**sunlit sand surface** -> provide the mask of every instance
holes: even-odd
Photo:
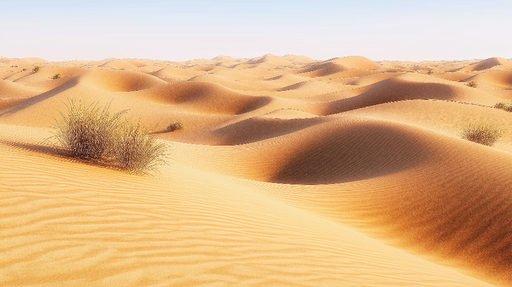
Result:
[[[265,56],[252,59],[239,59],[227,56],[179,62],[137,59],[110,59],[102,61],[51,62],[38,58],[12,59],[0,57],[0,286],[512,286],[512,113],[492,107],[499,102],[512,103],[512,61],[501,58],[461,61],[417,62],[374,61],[358,56],[318,61],[305,56]],[[113,111],[129,110],[128,115],[154,131],[159,140],[169,146],[168,164],[160,166],[154,175],[135,175],[58,156],[48,143],[54,121],[71,97],[89,103],[109,104]],[[460,132],[469,123],[492,124],[504,133],[492,148],[461,139]],[[182,131],[166,132],[165,128],[176,120],[184,124]]]

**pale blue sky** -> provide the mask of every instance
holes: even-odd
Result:
[[[379,1],[375,0],[331,1],[320,0],[272,1],[238,1],[230,0],[212,1],[200,0],[178,1],[149,0],[141,1],[91,0],[87,1],[59,0],[0,0],[0,56],[17,58],[28,57],[40,57],[50,60],[99,60],[112,57],[172,60],[183,60],[214,57],[220,55],[251,58],[270,53],[275,55],[298,54],[321,60],[336,57],[359,55],[375,60],[449,60],[489,58],[494,56],[512,58],[512,0],[437,0],[421,1],[409,0]]]

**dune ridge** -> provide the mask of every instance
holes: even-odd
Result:
[[[511,230],[512,207],[510,164],[512,160],[512,113],[492,107],[497,103],[512,103],[512,63],[500,57],[481,60],[412,62],[374,61],[361,56],[340,57],[322,61],[299,55],[267,56],[240,59],[228,56],[179,62],[142,59],[106,59],[102,61],[51,62],[38,58],[16,59],[0,57],[0,229],[0,286],[418,286],[512,286]],[[109,106],[112,111],[128,110],[128,118],[145,126],[169,149],[168,165],[161,165],[153,175],[137,176],[61,156],[51,144],[52,126],[59,113],[65,111],[69,99]],[[503,135],[491,148],[461,139],[461,132],[468,123],[494,125]],[[170,133],[168,124],[181,121],[184,128]]]

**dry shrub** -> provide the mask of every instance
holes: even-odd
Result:
[[[34,73],[35,73],[39,72],[41,67],[39,66],[35,66],[33,70],[31,71]]]
[[[151,135],[147,129],[141,126],[140,121],[135,125],[129,122],[127,122],[118,129],[116,137],[115,148],[113,155],[114,160],[121,169],[136,173],[145,173],[150,170],[154,170],[157,165],[164,162],[165,152],[165,145],[161,143],[157,143],[156,139]]]
[[[478,86],[478,85],[475,81],[471,81],[466,84],[468,87],[477,88]]]
[[[471,124],[466,126],[462,132],[462,138],[470,141],[489,146],[491,146],[502,136],[502,132],[498,129],[491,125],[483,125]]]
[[[55,80],[63,77],[62,76],[60,73],[57,73],[50,78],[54,80]]]
[[[494,108],[499,109],[500,109],[504,110],[508,112],[512,112],[512,104],[507,104],[503,102],[500,102],[496,104],[495,103]]]
[[[165,146],[156,142],[140,124],[134,125],[126,120],[122,120],[122,116],[127,112],[126,110],[110,114],[110,104],[100,108],[97,102],[87,106],[80,101],[69,100],[67,107],[67,113],[61,113],[61,119],[56,121],[54,135],[58,145],[69,156],[98,163],[109,165],[133,173],[145,173],[153,169],[157,164],[162,162],[165,155]]]
[[[167,132],[172,132],[178,130],[180,130],[184,128],[184,125],[180,122],[174,122],[170,124],[169,124],[166,129]]]

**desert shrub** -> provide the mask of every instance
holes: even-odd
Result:
[[[50,78],[54,80],[55,80],[63,77],[61,75],[60,73],[57,73]]]
[[[53,135],[62,148],[69,153],[70,156],[82,159],[100,160],[104,156],[114,144],[115,135],[114,132],[121,124],[121,117],[126,111],[119,112],[113,115],[109,113],[109,104],[102,109],[98,106],[98,102],[87,106],[80,101],[77,104],[76,100],[70,100],[67,105],[67,113],[61,113],[61,119],[55,123],[56,130]]]
[[[140,122],[135,125],[131,123],[127,122],[119,128],[117,133],[117,137],[113,154],[113,158],[119,168],[135,173],[145,173],[148,171],[153,170],[159,164],[164,162],[165,152],[165,145],[161,143],[157,143],[155,138],[149,134],[149,131],[140,125]]]
[[[145,173],[153,169],[158,163],[162,162],[165,155],[165,148],[163,144],[158,144],[140,124],[134,125],[127,120],[123,120],[122,116],[127,112],[126,110],[111,114],[109,104],[101,108],[97,102],[87,106],[80,101],[70,100],[67,105],[67,113],[61,113],[61,119],[56,121],[54,135],[57,145],[69,156],[111,166],[134,173]]]
[[[170,124],[169,124],[166,129],[166,131],[171,132],[178,130],[180,130],[184,128],[184,125],[180,122],[174,122]]]
[[[500,109],[504,110],[508,112],[512,112],[512,104],[508,104],[501,102],[498,103],[493,106],[495,107],[493,108]]]
[[[39,66],[35,66],[33,70],[31,71],[34,73],[35,73],[39,72],[41,67]]]
[[[478,86],[478,85],[475,81],[471,81],[467,83],[466,86],[474,88],[477,88]]]
[[[502,136],[502,132],[498,129],[491,125],[484,125],[470,124],[464,128],[461,135],[463,139],[466,139],[484,145],[491,146]]]
[[[433,75],[434,74],[433,70],[430,70],[426,73],[429,75]]]

